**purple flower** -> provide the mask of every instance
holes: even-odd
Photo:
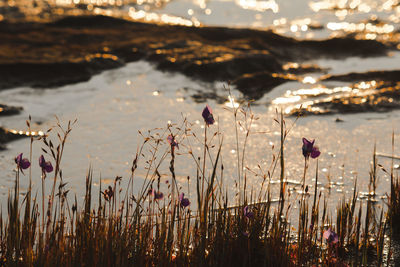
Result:
[[[154,191],[154,198],[155,200],[159,200],[163,199],[164,196],[162,192],[158,191]]]
[[[42,169],[42,172],[45,173],[45,172],[49,173],[53,171],[53,167],[50,161],[48,161],[46,162],[44,157],[42,154],[39,158],[39,165]]]
[[[150,196],[154,196],[155,201],[156,200],[160,200],[163,199],[163,195],[164,196],[162,192],[161,191],[157,191],[154,189],[149,189],[148,191],[148,195]]]
[[[21,171],[30,167],[30,163],[28,159],[26,158],[22,158],[23,154],[24,153],[20,153],[15,159],[15,163],[17,164],[17,168],[21,170]]]
[[[329,244],[334,244],[338,243],[339,239],[337,234],[329,228],[329,229],[324,232],[323,234],[323,238],[325,238]]]
[[[243,210],[244,212],[244,216],[248,218],[249,219],[253,218],[254,217],[254,213],[250,210],[248,206],[245,206]]]
[[[188,198],[184,198],[184,193],[181,193],[179,196],[179,201],[182,208],[185,208],[190,205],[190,202]]]
[[[168,143],[170,144],[172,148],[177,147],[179,150],[179,146],[178,143],[172,135],[169,135],[167,138]]]
[[[311,158],[317,158],[321,153],[316,145],[315,147],[314,144],[315,140],[310,141],[305,138],[302,139],[303,143],[302,152],[304,157],[306,158],[310,158],[308,157],[311,156]]]
[[[204,119],[207,125],[211,125],[214,124],[215,121],[213,116],[211,108],[207,105],[206,106],[203,110],[202,115],[202,116]]]

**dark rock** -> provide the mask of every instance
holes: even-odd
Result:
[[[194,94],[191,96],[194,102],[195,101],[197,103],[204,103],[208,101],[209,100],[216,100],[217,103],[222,104],[229,100],[225,96],[223,97],[219,96],[216,92],[208,92],[198,91],[198,92]]]
[[[264,71],[282,73],[282,65],[289,61],[299,61],[324,57],[368,56],[385,54],[390,48],[374,40],[365,41],[348,38],[313,41],[302,41],[278,35],[272,32],[247,29],[236,29],[217,27],[189,27],[138,23],[105,16],[76,16],[67,17],[52,23],[11,23],[6,21],[0,22],[0,51],[0,89],[22,86],[43,87],[54,87],[88,80],[93,75],[101,71],[121,66],[127,62],[145,59],[155,63],[160,70],[181,72],[188,76],[206,81],[226,81],[238,79],[245,74],[252,74]],[[241,90],[244,94],[255,90]],[[249,97],[256,95],[252,92]]]
[[[87,27],[88,28],[103,28],[108,27],[112,28],[117,26],[128,25],[133,23],[126,20],[108,16],[74,16],[72,17],[66,17],[56,21],[48,24],[50,26],[56,27],[77,28]],[[140,23],[134,23],[137,24],[142,24]]]
[[[24,137],[26,137],[25,135],[15,134],[11,132],[4,128],[0,127],[0,150],[5,149],[5,148],[4,144],[11,141]]]
[[[22,107],[18,107],[10,106],[2,104],[0,104],[0,116],[5,116],[16,115],[20,113],[23,109]]]
[[[268,72],[257,72],[259,73],[246,74],[237,79],[232,82],[237,88],[240,91],[249,98],[256,100],[260,99],[263,95],[271,90],[275,87],[289,80],[272,74]]]
[[[362,73],[350,73],[342,75],[329,75],[322,78],[320,79],[323,80],[330,81],[334,80],[339,81],[348,81],[353,82],[366,81],[377,80],[389,82],[396,82],[400,81],[400,70],[394,70],[390,71],[373,71]]]
[[[344,120],[338,117],[338,118],[335,119],[335,122],[344,122]]]
[[[0,64],[0,89],[23,86],[28,86],[36,88],[52,88],[79,82],[87,81],[95,74],[103,70],[115,68],[122,66],[122,62],[110,59],[98,58],[94,58],[89,61],[78,63],[67,62],[53,63],[24,63],[4,64]]]
[[[319,67],[318,65],[312,64],[301,64],[296,67],[290,66],[286,67],[285,70],[288,73],[299,75],[311,73],[327,73],[328,69]]]
[[[386,50],[387,52],[388,47],[382,43],[378,42],[374,40],[358,40],[351,38],[345,37],[347,38],[335,38],[321,41],[317,40],[309,40],[300,42],[299,46],[308,49],[314,49],[314,51],[323,56],[332,57],[348,57],[357,56],[368,57],[382,55]]]
[[[289,114],[297,116],[298,114],[309,115],[338,114],[337,113],[345,114],[348,113],[373,112],[385,112],[400,108],[400,83],[394,86],[387,83],[382,85],[377,89],[365,91],[362,95],[351,95],[336,97],[335,98],[329,97],[325,99],[313,101],[312,104],[302,106],[302,108],[293,108]]]

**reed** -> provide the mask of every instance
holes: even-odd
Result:
[[[336,209],[336,217],[332,217],[318,185],[319,174],[318,163],[319,149],[311,141],[303,141],[304,169],[300,192],[295,200],[289,198],[284,168],[291,163],[285,160],[285,141],[294,124],[287,126],[283,114],[277,112],[276,122],[281,134],[279,150],[262,176],[262,186],[257,190],[247,188],[247,178],[257,173],[247,167],[246,148],[252,124],[257,118],[251,111],[250,104],[233,108],[233,119],[236,131],[237,165],[236,201],[232,201],[224,181],[225,165],[222,158],[223,135],[217,127],[211,109],[207,106],[202,114],[204,119],[204,134],[199,137],[192,130],[193,125],[184,118],[181,125],[169,125],[164,129],[157,129],[140,134],[143,140],[132,160],[130,177],[123,187],[121,177],[116,177],[111,185],[106,186],[101,183],[99,192],[92,191],[93,172],[90,167],[86,177],[86,189],[82,204],[72,196],[62,175],[62,157],[65,145],[74,123],[69,121],[65,128],[59,123],[42,138],[44,155],[55,165],[50,168],[42,160],[42,186],[46,177],[52,175],[52,190],[48,192],[41,188],[41,201],[32,195],[33,189],[30,185],[24,199],[20,201],[19,182],[25,167],[22,157],[17,160],[14,194],[9,195],[7,214],[0,214],[0,264],[7,266],[244,266],[333,266],[390,265],[394,263],[392,246],[399,231],[400,213],[400,187],[391,167],[391,192],[387,207],[381,210],[373,204],[380,168],[374,151],[370,175],[370,193],[365,203],[358,201],[357,179],[354,184],[355,189],[351,198],[341,200]],[[193,159],[193,172],[196,176],[187,178],[187,184],[178,183],[176,175],[178,153],[185,153]],[[278,203],[271,200],[271,180],[277,170],[280,183]],[[168,185],[162,184],[163,164],[168,160]],[[306,174],[314,176],[315,182],[313,191],[305,184]],[[195,142],[202,144],[203,150],[197,155],[192,148]],[[137,179],[138,167],[145,170],[144,179]],[[298,222],[293,226],[290,220],[293,213],[298,214]],[[310,160],[316,160],[315,172],[308,169]],[[240,136],[237,127],[244,127],[244,137]],[[190,193],[191,181],[196,191]]]

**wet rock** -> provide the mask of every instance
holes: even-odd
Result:
[[[299,61],[324,57],[368,56],[384,54],[390,49],[383,44],[372,40],[365,41],[348,38],[313,41],[301,41],[279,35],[269,31],[261,31],[246,29],[236,29],[217,27],[202,27],[196,28],[179,26],[159,25],[131,22],[120,19],[102,16],[78,16],[68,17],[52,23],[10,23],[6,21],[0,22],[0,89],[22,86],[43,87],[54,87],[88,80],[93,75],[103,70],[121,66],[127,62],[143,59],[153,62],[159,70],[180,72],[190,77],[206,81],[226,81],[239,79],[244,75],[266,71],[276,73],[282,72],[282,66],[289,61]],[[262,87],[254,87],[247,90],[244,81],[251,79],[243,79],[238,85],[240,90],[248,97],[258,96],[267,91]],[[267,84],[278,84],[276,79]]]
[[[29,86],[35,88],[52,88],[79,82],[87,81],[95,74],[103,70],[115,68],[122,66],[121,62],[116,60],[99,58],[96,58],[89,61],[76,63],[72,62],[46,63],[24,63],[0,64],[0,89],[23,86]]]
[[[324,29],[324,26],[318,23],[312,23],[308,25],[308,28],[312,30],[320,30]]]
[[[89,71],[81,64],[67,63],[52,63],[48,64],[26,63],[15,63],[13,64],[4,64],[0,65],[0,88],[3,89],[13,87],[27,86],[36,87],[54,87],[89,80],[91,76]]]
[[[384,83],[383,85],[375,89],[365,91],[361,94],[349,95],[333,97],[329,97],[321,100],[312,101],[312,103],[307,105],[293,107],[288,114],[296,116],[300,114],[305,115],[312,115],[335,114],[340,113],[344,114],[349,113],[372,112],[385,112],[400,108],[400,82],[393,86],[388,83]]]
[[[309,115],[315,115],[341,113],[377,112],[385,112],[400,108],[400,70],[393,70],[389,71],[373,71],[362,73],[352,73],[341,75],[329,75],[321,78],[320,81],[330,81],[355,82],[350,86],[352,94],[342,94],[329,96],[325,98],[309,102],[305,105],[292,107],[289,114],[294,115],[302,114]]]
[[[271,90],[275,87],[289,80],[278,76],[268,72],[260,72],[256,73],[248,74],[243,75],[239,78],[233,81],[233,85],[246,96],[249,98],[256,100],[260,99],[263,95]]]
[[[225,97],[227,96],[220,96],[215,92],[210,92],[198,91],[198,92],[194,94],[191,96],[194,102],[195,101],[197,103],[205,103],[209,100],[216,100],[217,103],[222,104],[229,100]]]
[[[6,149],[5,145],[6,143],[26,136],[24,135],[15,134],[11,132],[4,128],[0,127],[0,150],[2,150]]]
[[[388,82],[396,82],[400,81],[400,70],[393,70],[391,71],[373,71],[361,73],[350,73],[342,75],[329,75],[321,78],[321,80],[330,81],[336,80],[337,81],[355,82],[376,80]]]
[[[321,41],[317,40],[309,40],[300,42],[300,47],[304,47],[306,49],[312,48],[317,54],[324,55],[330,57],[335,57],[335,54],[337,54],[336,58],[341,57],[348,57],[357,56],[366,57],[382,55],[387,50],[387,46],[382,43],[378,42],[374,40],[359,40],[347,37],[342,38],[334,38],[326,40]]]
[[[0,116],[5,116],[16,115],[20,113],[23,109],[22,107],[18,107],[10,106],[2,104],[0,104]]]
[[[283,66],[284,70],[288,73],[299,75],[307,74],[312,73],[327,73],[328,71],[328,69],[326,68],[322,68],[317,65],[313,64],[306,64],[290,63],[288,64]]]
[[[136,23],[121,19],[108,16],[96,16],[94,20],[92,16],[74,16],[62,18],[54,22],[49,23],[48,25],[57,28],[61,27],[68,28],[75,28],[79,29],[83,26],[87,28],[98,28],[113,27],[132,24],[133,23],[139,25],[143,23]]]
[[[214,81],[218,80],[223,81],[230,81],[245,74],[256,72],[260,70],[279,71],[281,67],[277,60],[269,55],[263,55],[251,54],[249,55],[245,55],[226,60],[215,58],[213,61],[202,64],[190,64],[184,65],[183,73],[189,76],[208,81]],[[246,96],[247,91],[243,90]],[[240,88],[244,89],[246,88],[242,87]]]

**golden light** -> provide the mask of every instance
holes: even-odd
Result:
[[[290,30],[293,32],[297,32],[298,30],[298,26],[296,25],[291,25]]]
[[[307,76],[303,78],[302,82],[308,84],[315,84],[316,82],[316,81],[313,77],[309,76]]]
[[[301,97],[297,95],[298,96],[286,97],[279,97],[273,100],[272,103],[277,105],[280,104],[288,104],[297,102],[301,100]]]
[[[200,22],[196,19],[194,18],[192,19],[193,21],[185,19],[180,17],[164,14],[159,14],[152,12],[147,12],[143,10],[136,11],[132,6],[129,10],[128,14],[132,19],[142,21],[154,23],[160,23],[173,25],[192,26],[200,26]]]
[[[243,9],[247,9],[251,10],[260,11],[260,12],[268,10],[272,10],[272,12],[276,13],[279,11],[279,7],[277,3],[273,0],[266,1],[246,0],[237,0],[237,4],[243,8]]]
[[[235,102],[234,97],[230,96],[228,96],[228,100],[229,101],[225,102],[225,106],[229,107],[230,108],[237,108],[239,107],[239,103]]]
[[[284,70],[295,69],[299,68],[300,65],[298,63],[294,62],[289,62],[287,63],[282,67]]]

